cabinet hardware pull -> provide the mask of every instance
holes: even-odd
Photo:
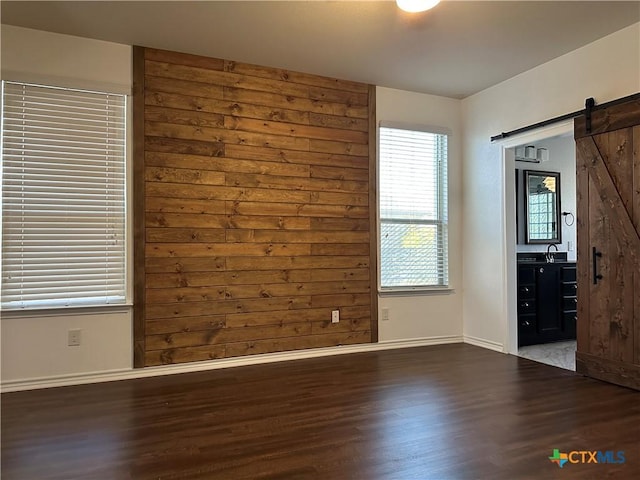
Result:
[[[539,270],[539,273],[544,273],[544,268],[541,267]]]
[[[578,304],[577,303],[577,298],[574,298],[574,303]]]
[[[527,287],[523,287],[523,291],[525,292],[529,292],[529,288]]]
[[[574,286],[574,290],[577,290],[577,284],[572,285]]]
[[[595,246],[593,247],[592,248],[592,252],[593,274],[593,283],[594,285],[598,283],[598,280],[602,279],[603,277],[602,275],[597,273],[597,259],[602,256],[602,252],[598,252]]]
[[[526,307],[525,308],[529,306],[530,305],[526,302],[525,301],[522,305],[524,306],[522,307]]]
[[[529,326],[530,324],[530,322],[528,321],[524,321],[523,324],[523,326]]]

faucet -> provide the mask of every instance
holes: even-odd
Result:
[[[553,263],[555,259],[555,254],[550,251],[551,247],[554,247],[556,252],[559,252],[558,248],[556,244],[549,244],[546,251],[545,258],[548,263]]]

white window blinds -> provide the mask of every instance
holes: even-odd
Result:
[[[379,207],[381,240],[380,259],[381,288],[424,287],[448,287],[447,187],[447,135],[443,134],[387,127],[380,127],[379,178],[380,184]]]
[[[48,308],[123,303],[125,299],[125,96],[8,82],[2,82],[2,267],[1,304],[2,310],[37,308]]]

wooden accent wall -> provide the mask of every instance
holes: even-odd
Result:
[[[134,314],[135,366],[140,367],[300,349],[377,341],[377,325],[375,210],[375,86],[192,55],[134,47],[134,143],[135,301]],[[340,309],[340,323],[331,324],[331,310]]]

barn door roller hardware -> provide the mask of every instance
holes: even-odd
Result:
[[[595,105],[595,100],[591,97],[586,99],[585,104],[586,127],[586,132],[587,134],[591,133],[592,125],[592,111]]]

